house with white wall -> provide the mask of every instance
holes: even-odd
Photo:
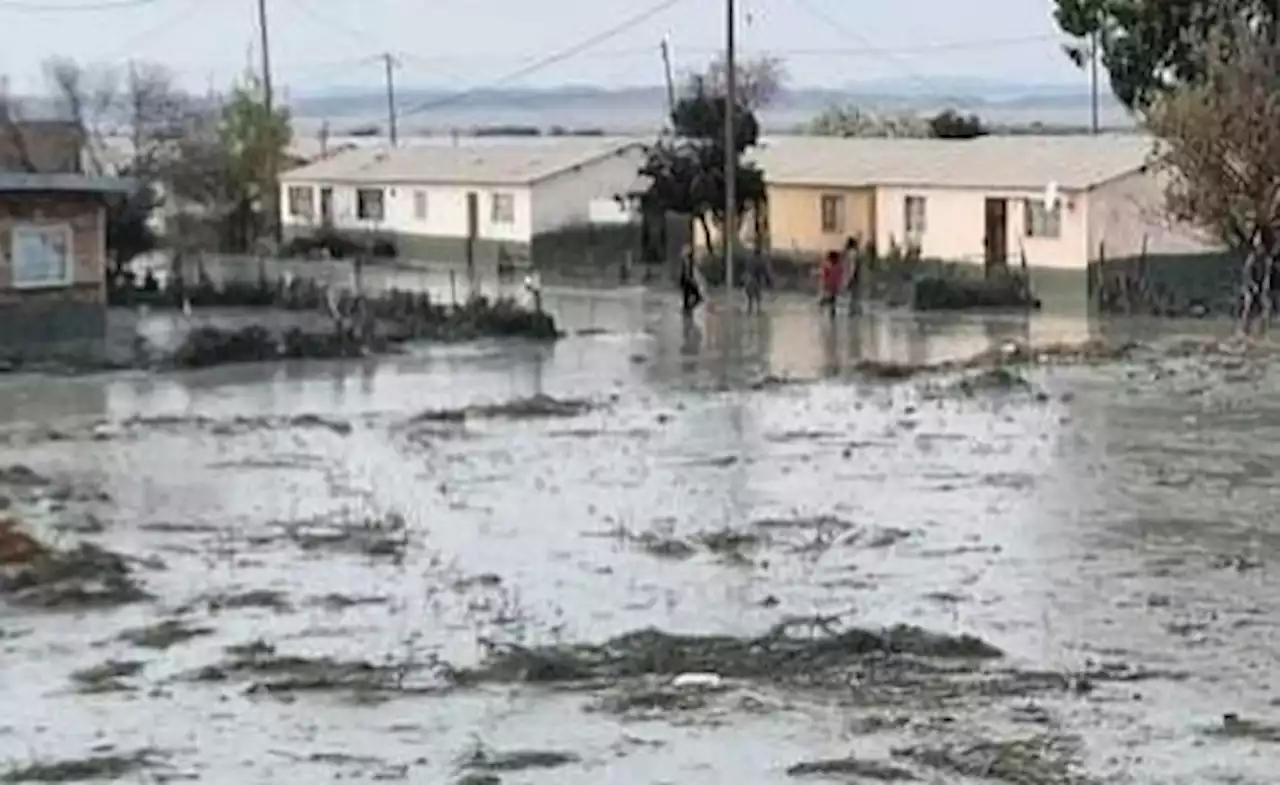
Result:
[[[1152,166],[1153,139],[1136,133],[1095,135],[989,136],[968,140],[779,137],[767,140],[752,157],[763,168],[768,187],[770,244],[773,249],[817,255],[841,247],[847,236],[874,243],[882,257],[893,247],[918,249],[922,257],[990,265],[1027,263],[1034,276],[1055,273],[1077,279],[1083,297],[1087,270],[1101,258],[1118,259],[1148,254],[1205,252],[1211,246],[1191,231],[1165,219],[1163,186]]]
[[[311,234],[324,226],[347,234],[366,233],[392,239],[402,257],[427,261],[455,261],[464,258],[470,243],[477,261],[527,258],[536,238],[591,222],[592,205],[633,189],[644,154],[644,145],[637,139],[606,137],[489,138],[444,139],[428,144],[350,150],[285,173],[281,177],[281,219],[288,235]]]

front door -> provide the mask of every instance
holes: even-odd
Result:
[[[985,263],[988,268],[1007,265],[1008,250],[1007,199],[989,198],[985,202]]]
[[[332,206],[333,188],[325,187],[320,189],[320,215],[322,225],[328,227],[333,223]]]

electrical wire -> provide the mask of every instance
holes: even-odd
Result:
[[[98,0],[91,2],[80,2],[68,4],[62,4],[54,2],[31,0],[0,0],[0,11],[10,11],[27,13],[97,12],[132,9],[159,4],[167,0]]]
[[[527,64],[486,83],[443,98],[422,102],[401,112],[401,117],[407,117],[454,104],[483,90],[497,88],[573,58],[605,42],[622,34],[679,4],[685,0],[660,0],[662,1],[576,44]]]

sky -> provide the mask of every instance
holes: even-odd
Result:
[[[592,85],[608,87],[661,84],[660,41],[669,35],[677,71],[698,68],[724,46],[725,0],[267,0],[274,77],[280,89],[300,93],[332,87],[378,87],[383,83],[382,52],[395,54],[399,85],[448,88]],[[931,77],[976,77],[1023,83],[1085,84],[1085,76],[1066,59],[1051,17],[1053,0],[739,0],[739,44],[743,57],[765,52],[783,59],[790,81],[795,85],[839,87],[855,82],[892,79],[927,86]],[[123,67],[131,60],[165,64],[190,90],[221,89],[258,61],[257,0],[0,0],[0,70],[16,93],[42,92],[41,62],[54,55]]]

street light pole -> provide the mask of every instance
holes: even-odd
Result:
[[[724,247],[726,292],[731,298],[734,287],[734,253],[737,236],[737,205],[736,182],[737,163],[736,130],[737,90],[736,55],[736,0],[726,0],[725,107],[725,160],[724,164],[725,190]]]

